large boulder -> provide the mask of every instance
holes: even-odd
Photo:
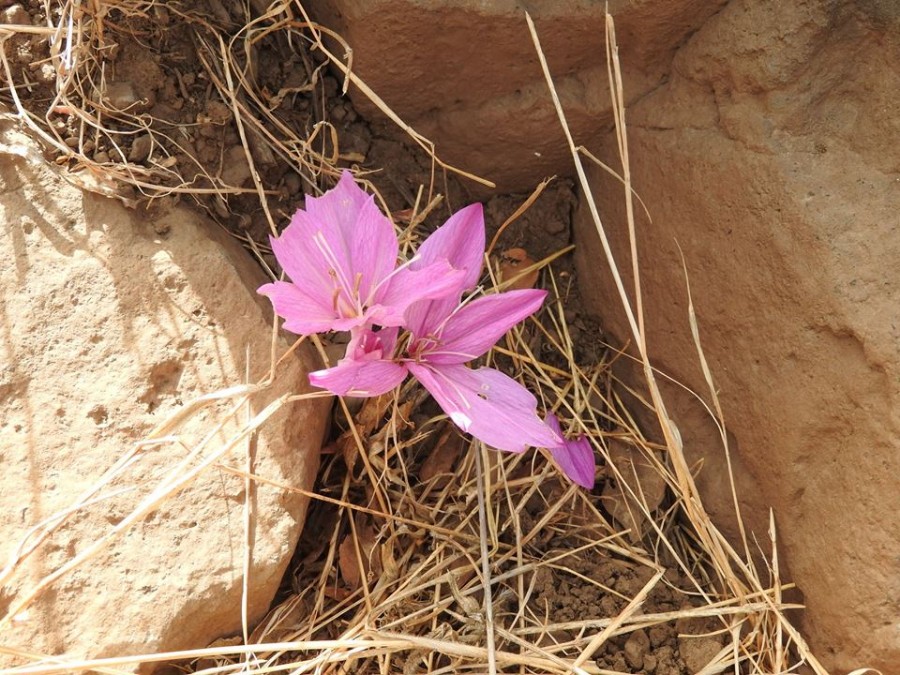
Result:
[[[352,51],[351,69],[414,129],[434,141],[441,159],[495,182],[501,191],[529,191],[542,176],[571,173],[571,162],[525,20],[522,3],[509,0],[488,3],[480,0],[320,0],[309,7],[317,21],[341,34]],[[581,137],[611,123],[604,49],[605,3],[539,0],[528,3],[574,133]],[[622,47],[622,61],[628,76],[628,100],[636,100],[663,82],[676,47],[724,4],[725,0],[613,0],[607,4],[615,17]],[[360,90],[349,88],[355,106],[369,119],[380,117],[378,109]],[[344,57],[343,46],[330,42],[337,57]]]
[[[0,209],[5,253],[0,258],[2,357],[0,376],[0,567],[0,643],[33,654],[78,657],[117,656],[205,646],[216,637],[240,631],[244,570],[247,565],[248,613],[251,623],[267,611],[292,554],[304,519],[308,499],[290,488],[312,488],[328,405],[323,399],[285,403],[250,436],[239,436],[247,421],[284,394],[305,392],[309,354],[302,348],[278,367],[274,382],[234,410],[241,397],[231,396],[196,409],[158,431],[153,444],[140,444],[159,426],[196,397],[261,379],[269,369],[272,340],[271,311],[254,293],[262,274],[238,245],[187,209],[178,206],[159,219],[124,209],[119,203],[75,188],[44,165],[39,149],[7,126],[0,137]],[[21,604],[47,577],[83,555],[86,561],[58,578],[26,607]],[[177,492],[158,491],[164,479],[179,480],[205,460],[212,464]],[[222,466],[246,469],[272,482],[249,484]],[[123,532],[86,555],[119,526]],[[148,513],[127,528],[136,508]],[[278,339],[279,355],[288,344]]]
[[[650,348],[658,367],[710,400],[688,324],[686,271],[699,320],[702,343],[718,387],[741,484],[760,486],[746,509],[760,542],[767,539],[764,505],[774,507],[780,547],[805,598],[804,628],[821,660],[839,673],[867,664],[887,673],[900,672],[900,518],[900,329],[896,320],[900,299],[900,102],[900,12],[893,3],[760,3],[734,0],[679,48],[669,79],[626,111],[634,186],[650,211],[653,223],[638,213],[638,242]],[[705,459],[699,479],[708,503],[722,507],[730,501],[723,457],[695,398],[672,387],[674,415],[693,459]],[[581,208],[575,228],[583,292],[617,339],[631,338],[587,209]],[[598,169],[590,177],[622,271],[630,269],[621,186]],[[605,161],[618,166],[616,138],[607,132],[592,145]]]

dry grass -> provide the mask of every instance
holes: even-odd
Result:
[[[489,356],[528,386],[575,431],[588,433],[605,465],[601,479],[619,486],[603,500],[561,481],[548,456],[499,454],[460,437],[443,417],[434,416],[421,390],[409,383],[394,395],[368,400],[352,410],[341,400],[345,430],[325,459],[309,516],[323,529],[320,539],[303,541],[305,557],[286,596],[256,628],[245,623],[242,638],[199,650],[80,661],[20,654],[33,664],[12,670],[20,675],[92,670],[118,672],[135,662],[176,662],[205,673],[250,672],[424,672],[606,673],[596,662],[608,641],[635,631],[699,618],[714,619],[721,647],[701,673],[784,673],[804,662],[818,674],[825,673],[786,616],[776,555],[762,573],[754,566],[746,539],[737,550],[722,536],[704,509],[673,421],[656,386],[657,374],[647,356],[636,249],[632,251],[635,305],[615,272],[650,396],[645,405],[657,415],[665,445],[651,444],[622,403],[607,363],[578,364],[563,309],[568,290],[547,259],[538,263],[552,298],[539,318],[513,331]],[[152,119],[111,108],[102,95],[107,32],[127,25],[121,17],[153,18],[161,9],[155,2],[62,2],[51,27],[0,27],[4,42],[30,31],[47,36],[56,95],[45,111],[29,110],[18,94],[28,86],[4,52],[0,58],[15,116],[88,188],[122,196],[123,184],[151,199],[178,194],[226,199],[243,191],[197,165],[206,180],[199,186],[185,180],[185,167],[164,158],[149,167],[129,162],[124,151],[100,164],[89,153],[102,137],[117,148],[125,136],[149,132],[162,149],[177,147],[178,139],[164,136]],[[314,184],[352,158],[341,155],[335,129],[323,120],[305,138],[283,123],[252,78],[255,43],[273,36],[298,48],[320,52],[430,154],[435,170],[451,170],[436,157],[433,146],[401,121],[321,40],[327,30],[312,23],[299,2],[283,2],[247,24],[227,41],[194,13],[179,17],[195,26],[196,46],[209,82],[231,111],[254,177],[254,189],[274,233],[277,219],[267,207],[271,191],[254,168],[262,156],[285,162]],[[283,397],[242,426],[242,431],[220,448],[195,448],[193,471],[178,467],[113,531],[16,600],[4,623],[75,566],[81,565],[209,467],[216,466],[255,482],[267,480],[220,461],[291,397]],[[180,425],[210,403],[227,399],[238,416],[248,398],[280,376],[273,346],[273,369],[265,380],[213,393],[182,408],[140,445],[177,441]],[[566,581],[609,596],[616,611],[604,612],[598,603],[579,616],[560,619],[547,606],[547,589]],[[67,511],[43,523],[3,571],[0,583],[77,509],[91,506],[102,487],[129,459],[125,457]],[[630,217],[633,211],[621,85],[611,18],[608,59],[624,171],[620,177]],[[628,591],[607,587],[590,572],[611,560],[640,582]],[[431,183],[401,237],[407,246],[417,238],[416,226],[437,203]],[[664,589],[684,600],[675,611],[645,612],[649,600]],[[707,376],[711,414],[721,423],[722,415],[692,315],[697,354]],[[77,145],[66,141],[56,123],[61,110],[77,119]],[[584,194],[590,195],[581,162],[585,154],[568,138]],[[610,268],[617,271],[600,219],[591,205]],[[653,498],[647,469],[666,490],[663,501]],[[486,287],[505,286],[492,266]],[[245,244],[263,261],[261,244],[246,237]],[[547,80],[563,125],[566,121],[548,74]],[[319,66],[310,67],[309,88],[317,86]],[[626,443],[631,461],[610,449]],[[774,524],[770,544],[777,551]]]

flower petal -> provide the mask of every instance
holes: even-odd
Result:
[[[396,345],[399,332],[397,327],[375,330],[358,328],[351,331],[351,339],[347,346],[344,359],[363,360],[369,360],[388,359],[392,358]]]
[[[467,271],[463,288],[468,289],[476,287],[481,273],[485,248],[485,230],[482,204],[474,203],[461,209],[455,213],[420,245],[417,253],[418,263],[414,263],[414,269],[428,264],[440,259],[446,259],[453,267]]]
[[[369,397],[386,393],[401,384],[407,373],[406,368],[401,364],[387,360],[364,360],[342,359],[337,366],[327,369],[316,371],[309,374],[309,380],[312,385],[323,388],[337,395],[344,396]]]
[[[321,298],[323,302],[333,297],[335,286],[335,276],[328,272],[334,266],[326,260],[317,241],[317,235],[321,229],[317,222],[313,221],[303,210],[297,210],[293,216],[289,225],[284,229],[279,237],[269,237],[273,252],[278,262],[293,282],[307,294]],[[337,248],[343,265],[349,267],[349,262],[345,250],[333,243],[332,247]]]
[[[306,211],[312,219],[338,233],[343,241],[352,273],[350,281],[357,285],[365,301],[374,287],[393,270],[396,265],[399,248],[397,237],[392,223],[381,211],[375,203],[374,198],[362,189],[349,171],[344,171],[337,185],[318,198],[307,197],[306,202]]]
[[[440,346],[434,351],[427,354],[427,361],[434,363],[463,363],[483,355],[512,327],[532,314],[539,309],[547,294],[545,290],[525,289],[481,297],[463,306],[447,319],[440,334]]]
[[[348,319],[351,327],[365,321],[362,317],[365,307],[374,303],[375,288],[395,269],[399,247],[393,225],[380,211],[372,198],[358,186],[349,172],[344,172],[337,186],[318,198],[307,197],[305,210],[300,208],[280,236],[271,240],[274,254],[297,287],[322,305],[331,304],[337,316]]]
[[[419,269],[402,268],[396,271],[385,285],[383,291],[376,295],[380,308],[373,312],[372,322],[384,326],[404,325],[406,312],[412,303],[429,299],[453,296],[455,303],[461,291],[465,275],[464,271],[454,268],[445,260],[439,260]]]
[[[410,266],[413,271],[444,258],[455,268],[465,270],[465,275],[461,283],[460,291],[476,287],[481,273],[485,244],[485,235],[483,211],[482,205],[476,203],[463,208],[454,214],[420,245],[415,259]],[[421,337],[434,331],[458,305],[459,295],[413,303],[407,312],[407,326],[415,336]]]
[[[272,302],[275,313],[285,319],[284,328],[289,331],[301,335],[305,335],[337,329],[340,322],[332,307],[321,302],[321,298],[306,293],[293,283],[277,281],[260,287],[257,292],[268,297]]]
[[[305,200],[305,211],[312,218],[322,223],[328,223],[339,231],[344,238],[348,240],[352,238],[358,219],[358,213],[371,198],[358,184],[350,171],[344,170],[334,188],[327,191],[320,197],[307,196]]]
[[[409,362],[408,369],[425,387],[456,425],[493,448],[514,452],[523,452],[528,446],[545,447],[554,445],[559,439],[536,414],[536,398],[519,383],[497,370],[486,368],[472,370],[462,365],[432,365]]]
[[[545,421],[548,427],[559,437],[561,444],[547,448],[564,474],[575,483],[587,489],[593,489],[595,482],[595,457],[593,449],[588,439],[583,435],[567,441],[563,434],[556,416],[551,413],[547,413]]]
[[[397,264],[399,245],[394,227],[375,204],[374,197],[370,197],[359,210],[354,228],[347,241],[354,272],[359,275],[358,287],[363,301],[374,302],[374,293],[379,284],[393,272]]]

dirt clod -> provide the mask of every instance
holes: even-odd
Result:
[[[629,666],[634,669],[639,669],[643,667],[644,663],[644,659],[651,646],[648,636],[644,630],[637,630],[629,637],[624,646],[625,658]]]
[[[144,134],[135,138],[131,146],[128,156],[128,160],[135,163],[145,161],[150,155],[153,145],[153,138],[148,134]]]

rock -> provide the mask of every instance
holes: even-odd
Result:
[[[341,34],[353,51],[352,70],[406,122],[436,143],[440,158],[497,183],[501,191],[530,191],[544,176],[572,173],[571,159],[541,70],[520,3],[447,0],[423,3],[412,0],[322,0],[309,8],[318,21]],[[604,46],[604,3],[562,2],[527,3],[576,139],[582,139],[611,124]],[[722,0],[614,0],[608,4],[616,19],[623,64],[628,74],[627,103],[639,99],[664,81],[675,49],[726,2]],[[354,106],[367,118],[382,116],[364,94],[351,87]],[[346,50],[335,43],[331,51],[340,58]]]
[[[715,658],[724,646],[721,634],[723,627],[719,621],[711,617],[703,618],[689,618],[681,617],[676,622],[676,630],[678,634],[678,648],[679,654],[688,672],[692,674],[703,672],[706,667],[713,664]]]
[[[36,73],[39,81],[46,84],[54,82],[56,78],[56,71],[52,64],[48,63],[43,63],[38,66]]]
[[[706,667],[711,664],[722,649],[722,645],[715,639],[707,637],[694,638],[690,637],[680,637],[678,641],[679,645],[679,654],[689,674],[695,674],[703,672]]]
[[[616,20],[635,187],[651,208],[654,224],[640,222],[639,238],[650,343],[657,364],[701,395],[708,391],[689,332],[683,271],[676,240],[685,253],[704,344],[725,409],[728,439],[741,509],[758,541],[767,542],[768,506],[775,509],[781,553],[806,596],[805,630],[821,659],[833,670],[852,670],[863,665],[900,673],[900,634],[896,619],[900,587],[895,565],[900,553],[900,497],[893,471],[898,455],[898,331],[890,320],[898,305],[898,153],[897,105],[900,16],[894,3],[878,0],[861,3],[753,3],[748,0],[625,0],[609,3]],[[502,190],[530,189],[544,174],[571,174],[569,158],[518,3],[322,0],[314,17],[344,35],[353,51],[353,70],[414,128],[434,140],[441,158],[497,182]],[[603,43],[602,3],[528,2],[575,138],[618,167],[610,120]],[[703,405],[679,387],[662,385],[692,462],[703,462],[697,484],[718,526],[735,540],[738,532],[720,434]],[[631,341],[608,275],[592,228],[582,211],[578,235],[582,291],[613,334]],[[624,273],[629,269],[620,184],[596,169],[591,176]],[[371,118],[376,108],[351,87],[355,107]]]
[[[153,145],[153,138],[148,134],[143,134],[133,139],[133,141],[128,156],[128,161],[136,163],[146,160],[150,155]]]
[[[625,658],[628,665],[631,669],[637,670],[643,667],[645,657],[650,648],[650,641],[645,631],[640,629],[633,632],[626,641],[623,649],[625,654]]]
[[[102,101],[103,105],[108,107],[115,111],[136,114],[149,111],[155,102],[155,94],[151,91],[138,92],[131,81],[113,81],[106,84],[103,89],[95,93],[95,97]]]
[[[223,182],[227,185],[237,187],[241,187],[251,176],[251,170],[243,147],[238,145],[232,147],[225,151],[221,175]]]
[[[703,343],[721,399],[744,512],[758,541],[767,542],[768,506],[774,508],[780,552],[806,599],[803,628],[817,656],[834,673],[865,667],[900,673],[900,576],[896,573],[900,552],[900,499],[896,468],[900,450],[900,332],[894,319],[900,302],[900,161],[889,149],[900,147],[900,113],[895,92],[900,91],[900,14],[889,2],[839,6],[823,1],[763,4],[734,0],[696,32],[676,54],[671,77],[627,110],[633,185],[652,213],[652,226],[639,214],[638,235],[648,341],[656,366],[710,400],[689,329],[682,250]],[[729,505],[731,498],[719,435],[702,406],[684,390],[669,386],[665,392],[692,463],[703,461],[699,481],[704,500],[721,527],[735,531]],[[592,223],[581,208],[575,226],[582,293],[619,341],[632,340]],[[621,186],[598,169],[589,176],[627,288],[630,264]],[[605,133],[592,146],[607,163],[618,166],[615,137]]]
[[[99,97],[104,104],[116,111],[133,111],[136,106],[140,104],[140,99],[136,93],[131,83],[126,81],[108,82]]]
[[[0,18],[4,24],[19,25],[32,25],[31,17],[21,4],[16,3],[4,8],[0,14]]]
[[[4,482],[0,495],[0,625],[4,648],[16,645],[34,653],[71,658],[116,656],[203,647],[219,636],[240,631],[245,542],[245,482],[222,468],[209,467],[182,490],[157,500],[149,496],[171,472],[182,478],[199,460],[179,464],[199,448],[199,457],[213,458],[249,419],[284,394],[304,392],[310,354],[302,348],[281,366],[272,385],[258,392],[233,415],[234,397],[206,406],[165,431],[155,444],[137,446],[153,429],[198,396],[262,378],[270,367],[271,310],[254,292],[261,275],[243,251],[192,212],[177,207],[163,217],[170,223],[166,237],[158,235],[151,218],[124,209],[119,203],[79,191],[45,167],[35,146],[7,126],[0,135],[0,208],[8,254],[0,257],[3,339],[0,381],[0,466]],[[244,439],[217,460],[223,465],[244,468],[251,452],[251,471],[274,483],[254,484],[249,492],[253,521],[248,598],[251,623],[266,613],[294,549],[306,513],[307,498],[275,485],[311,490],[328,408],[322,399],[284,404],[261,426],[253,440]],[[90,549],[148,499],[157,507],[43,592],[25,611],[11,615],[41,579]],[[137,450],[131,462],[119,467],[94,501],[87,501],[42,540],[37,537],[50,517],[78,503],[106,472]],[[203,445],[197,444],[220,423],[224,426]],[[38,547],[9,571],[7,563],[28,552]],[[22,661],[3,656],[0,668]],[[279,354],[288,345],[279,338]]]
[[[660,457],[652,458],[636,446],[614,437],[606,440],[609,462],[608,471],[613,472],[613,468],[624,480],[624,485],[630,486],[630,490],[623,489],[623,481],[615,479],[616,473],[611,473],[612,479],[605,482],[601,499],[610,515],[621,525],[629,530],[629,538],[634,542],[641,541],[648,525],[645,513],[653,514],[664,498],[667,486],[664,477],[655,467],[663,459]]]

